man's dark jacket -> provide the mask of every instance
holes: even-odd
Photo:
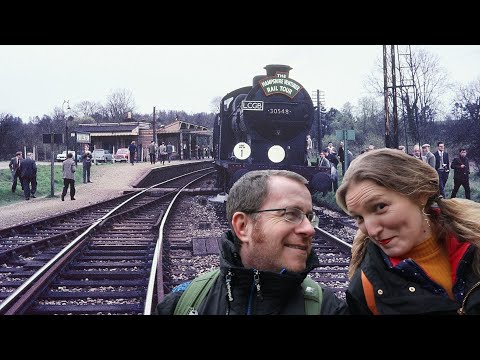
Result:
[[[239,248],[234,239],[233,233],[229,230],[221,241],[220,258],[220,275],[216,280],[203,302],[197,310],[200,315],[305,315],[305,302],[301,284],[309,272],[320,264],[313,249],[308,258],[306,270],[300,273],[285,271],[278,273],[267,271],[258,271],[259,288],[257,287],[254,278],[255,270],[245,268],[240,260]],[[321,314],[343,314],[347,312],[346,303],[335,296],[333,292],[328,289],[323,288],[323,296]],[[172,315],[183,291],[177,291],[173,290],[157,306],[157,314],[164,315]],[[226,281],[228,275],[231,279],[231,293],[233,300],[228,301]],[[181,284],[177,287],[185,289],[186,285]]]

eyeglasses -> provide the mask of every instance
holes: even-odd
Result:
[[[275,211],[283,211],[282,217],[287,221],[299,225],[303,220],[305,216],[313,227],[318,227],[319,223],[319,219],[314,212],[305,213],[299,209],[292,207],[286,207],[288,208],[267,209],[263,210],[251,211],[243,211],[246,213],[251,214],[264,212]]]

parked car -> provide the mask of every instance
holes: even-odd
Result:
[[[111,161],[113,162],[113,156],[110,152],[109,150],[99,149],[95,149],[92,154],[93,156],[93,160],[100,162],[104,162]]]
[[[62,162],[62,161],[66,160],[67,156],[65,155],[67,154],[66,151],[63,151],[63,152],[57,155],[56,157],[56,161]],[[71,150],[69,150],[68,153],[72,153],[73,155],[73,159],[75,159],[75,151]]]
[[[113,158],[113,161],[116,162],[128,162],[129,151],[128,148],[119,148]]]

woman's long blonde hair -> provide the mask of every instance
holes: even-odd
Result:
[[[336,192],[336,201],[343,210],[348,213],[345,198],[350,185],[366,180],[370,180],[381,186],[396,192],[410,199],[421,207],[425,205],[424,211],[429,217],[432,222],[437,238],[441,241],[445,241],[447,232],[455,235],[459,241],[467,241],[480,248],[480,204],[471,200],[461,199],[444,199],[439,196],[439,180],[437,172],[429,165],[397,149],[384,148],[367,152],[354,159],[346,172],[343,182]],[[355,271],[359,266],[365,254],[366,245],[369,240],[367,236],[358,230],[353,242],[352,255],[348,276],[352,277]],[[480,276],[480,258],[477,251],[474,266],[474,272]],[[426,204],[419,203],[420,199],[428,199]],[[440,207],[440,214],[432,209],[436,207]]]

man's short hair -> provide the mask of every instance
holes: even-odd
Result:
[[[73,154],[72,153],[68,153],[67,156],[67,158],[72,158],[73,156]]]
[[[18,156],[18,155],[22,155],[22,152],[21,151],[17,151],[15,155]]]

